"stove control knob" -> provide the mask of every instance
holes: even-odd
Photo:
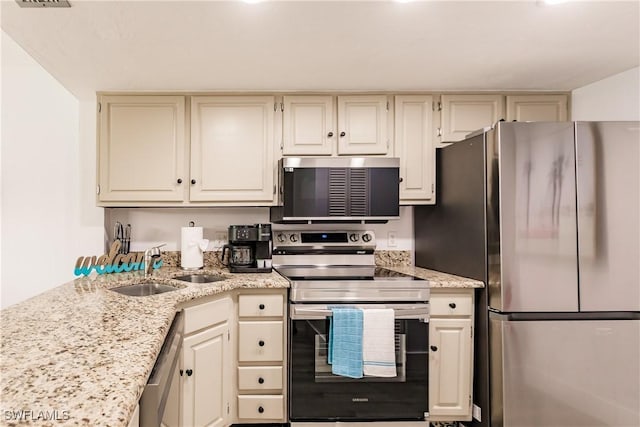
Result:
[[[298,240],[298,236],[295,234],[291,234],[290,239],[290,240],[292,243],[296,243]]]
[[[278,242],[282,243],[286,240],[286,236],[282,233],[278,233],[276,237],[278,241]]]
[[[357,242],[359,238],[359,235],[355,233],[353,233],[349,235],[349,240],[352,242]]]
[[[367,233],[366,233],[362,235],[362,240],[365,242],[369,242],[373,239],[372,238],[371,234]]]

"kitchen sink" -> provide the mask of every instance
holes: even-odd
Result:
[[[141,283],[139,284],[129,285],[110,289],[110,290],[129,296],[148,296],[174,291],[181,288],[164,284],[156,283]]]
[[[178,280],[193,283],[210,283],[225,280],[227,277],[221,275],[199,274],[190,274],[174,277],[175,280]]]

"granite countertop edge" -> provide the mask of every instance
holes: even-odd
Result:
[[[164,267],[154,272],[153,281],[181,288],[176,291],[145,297],[131,297],[112,292],[111,288],[140,283],[145,280],[141,273],[123,273],[79,278],[0,311],[0,346],[1,392],[0,397],[1,425],[11,426],[26,423],[41,426],[65,425],[126,426],[140,397],[176,312],[190,301],[238,289],[269,289],[288,288],[290,283],[276,272],[266,273],[231,274],[225,268],[205,268],[191,273],[176,267]],[[418,267],[385,265],[384,267],[427,280],[431,288],[477,288],[483,286],[482,282]],[[182,282],[173,278],[185,274],[209,274],[225,276],[226,280],[205,284]],[[21,422],[14,411],[32,411],[20,413]]]

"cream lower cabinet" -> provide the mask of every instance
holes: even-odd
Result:
[[[164,422],[167,423],[171,417],[179,419],[179,426],[210,426],[223,427],[231,424],[232,374],[233,370],[232,349],[230,337],[230,327],[233,320],[233,303],[231,297],[227,296],[217,300],[190,307],[185,309],[185,335],[180,366],[180,382],[181,403],[178,416],[165,412]]]
[[[472,417],[473,353],[473,314],[474,310],[473,289],[432,289],[430,301],[431,309],[429,328],[429,409],[430,421],[469,421]]]
[[[260,292],[242,293],[238,294],[238,333],[237,400],[237,422],[242,423],[284,423],[286,418],[285,394],[286,390],[286,368],[285,364],[286,346],[286,315],[285,292],[281,290]]]
[[[433,119],[433,97],[426,95],[403,95],[395,97],[395,156],[400,159],[400,203],[409,205],[431,203],[435,203],[435,147],[433,141],[434,136]]]

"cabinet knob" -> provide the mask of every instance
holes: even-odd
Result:
[[[437,347],[432,345],[433,346],[430,346],[431,351],[435,352],[436,351],[439,349]]]
[[[262,347],[266,344],[265,343],[263,340],[260,340],[258,343],[259,346]]]
[[[265,305],[264,304],[260,304],[259,307],[260,310],[264,310],[265,309]]]
[[[456,304],[454,303],[449,303],[449,307],[452,309],[455,309],[456,308]]]
[[[343,130],[341,133],[340,131],[340,137],[342,137],[346,136],[346,134]]]
[[[261,405],[258,409],[258,412],[262,414],[263,412],[264,414],[264,409]]]
[[[402,182],[403,182],[404,179],[401,177],[399,179],[400,184]]]
[[[193,372],[191,369],[187,369],[186,371],[186,375],[188,376],[192,376]]]
[[[180,178],[178,178],[177,181],[178,184],[180,184],[184,181]]]
[[[196,180],[194,179],[192,179],[191,182],[191,184],[196,184]]]
[[[333,132],[329,132],[327,135],[329,138],[334,136],[334,133]]]
[[[265,380],[263,379],[265,378],[259,377],[258,382],[259,384],[263,384]]]

